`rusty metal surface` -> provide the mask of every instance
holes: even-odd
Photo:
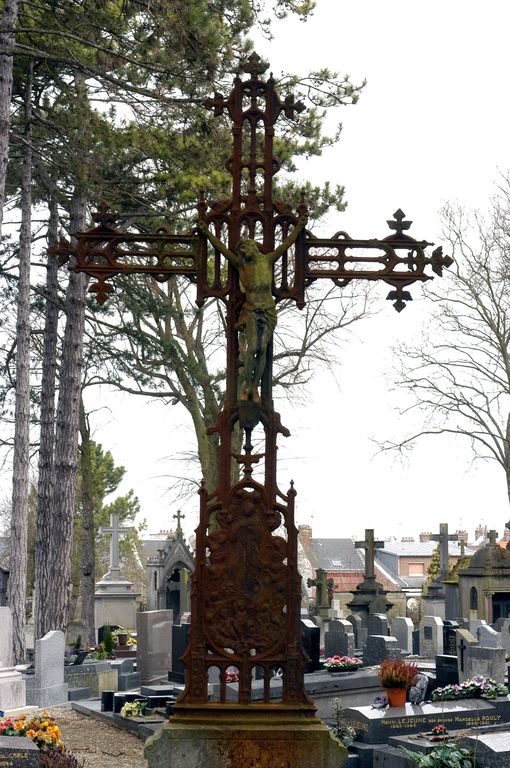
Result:
[[[198,305],[213,296],[226,304],[226,396],[223,410],[208,431],[219,433],[220,475],[217,489],[200,489],[200,516],[196,544],[196,566],[192,580],[192,620],[188,647],[184,659],[187,671],[185,692],[176,706],[176,718],[213,710],[268,710],[314,712],[313,703],[306,697],[303,680],[305,661],[300,629],[301,580],[297,568],[297,531],[294,519],[294,488],[284,494],[277,486],[277,437],[289,434],[274,409],[272,397],[272,342],[268,346],[259,402],[239,400],[239,333],[236,327],[244,301],[237,272],[202,233],[172,234],[162,230],[142,235],[124,232],[118,223],[123,218],[104,207],[94,216],[98,226],[76,235],[76,248],[64,240],[52,250],[64,260],[73,255],[72,269],[92,275],[96,281],[90,288],[102,302],[113,289],[110,280],[117,274],[147,273],[162,281],[178,273],[196,283]],[[200,221],[231,250],[242,236],[257,240],[264,255],[274,250],[307,212],[303,198],[295,212],[289,204],[273,199],[273,178],[281,166],[273,151],[274,126],[282,114],[291,120],[305,107],[290,96],[281,101],[272,78],[260,79],[267,67],[255,53],[241,67],[247,78],[237,77],[227,98],[217,93],[203,105],[218,116],[227,115],[232,124],[232,154],[226,165],[233,178],[230,199],[209,203],[203,193],[197,207]],[[324,277],[341,286],[353,279],[383,280],[394,288],[389,294],[399,312],[410,295],[403,289],[413,282],[426,280],[425,265],[430,265],[437,274],[452,262],[437,249],[429,258],[424,249],[430,244],[418,241],[403,233],[409,226],[400,210],[389,224],[394,233],[382,240],[352,240],[344,232],[323,240],[301,230],[293,247],[281,256],[274,273],[272,293],[276,302],[287,298],[304,307],[306,285]],[[227,671],[234,669],[239,677],[237,704],[227,703]],[[269,693],[276,669],[282,676],[281,701],[275,704]],[[255,703],[251,692],[255,671],[264,682],[263,701]],[[209,702],[208,687],[213,669],[220,684],[218,702]],[[233,432],[241,426],[245,439],[241,453],[233,453]],[[239,464],[241,479],[233,483],[231,468],[233,459]],[[258,431],[259,453],[253,453],[253,430]],[[255,468],[262,473],[254,479]]]

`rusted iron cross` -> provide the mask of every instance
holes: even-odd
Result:
[[[102,207],[94,217],[97,226],[76,235],[76,249],[63,241],[55,250],[63,257],[73,256],[72,269],[91,275],[95,280],[90,288],[102,303],[113,290],[110,280],[116,275],[144,274],[163,282],[176,275],[185,276],[197,285],[197,305],[214,296],[226,306],[226,391],[224,407],[211,431],[219,434],[219,480],[216,488],[201,488],[192,595],[192,620],[186,657],[186,690],[176,706],[174,719],[194,717],[219,707],[208,700],[208,676],[212,666],[220,671],[219,705],[232,712],[226,693],[227,670],[236,667],[239,675],[238,712],[256,711],[314,713],[314,706],[305,694],[303,678],[305,659],[300,631],[301,580],[297,567],[297,531],[294,520],[294,488],[283,494],[276,483],[277,434],[289,435],[272,403],[272,334],[276,321],[276,304],[283,300],[294,301],[298,308],[304,307],[306,286],[324,278],[341,287],[355,279],[386,282],[391,288],[388,297],[400,312],[409,298],[408,285],[430,279],[426,266],[438,275],[452,262],[439,247],[427,256],[428,242],[415,240],[406,233],[411,224],[400,209],[388,223],[392,234],[382,239],[354,239],[341,231],[328,238],[316,238],[305,229],[307,209],[303,198],[295,211],[290,204],[274,198],[273,178],[281,166],[273,151],[274,126],[281,115],[293,120],[305,107],[290,95],[281,101],[272,78],[262,79],[267,66],[255,53],[240,66],[247,79],[237,76],[227,98],[217,93],[203,105],[219,117],[226,114],[232,124],[232,155],[226,165],[233,178],[230,199],[208,204],[203,193],[198,204],[198,229],[183,235],[160,230],[147,234],[123,231],[114,223],[123,218]],[[282,695],[279,703],[270,702],[270,682],[275,669],[282,669]],[[238,424],[245,430],[243,453],[234,454],[232,436]],[[264,681],[261,698],[254,705],[253,679],[255,674]],[[264,451],[253,455],[252,430],[258,430]],[[242,479],[235,483],[231,475],[232,456],[242,468]],[[253,479],[252,466],[263,459],[262,481]],[[285,535],[274,533],[283,524]]]

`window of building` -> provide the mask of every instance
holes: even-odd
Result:
[[[423,562],[417,562],[413,563],[409,563],[409,576],[420,576],[425,574],[425,566]]]

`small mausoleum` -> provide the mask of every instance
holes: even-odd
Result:
[[[179,522],[176,531],[168,532],[166,539],[144,540],[144,548],[147,555],[146,567],[147,581],[147,610],[160,610],[169,609],[173,611],[173,623],[179,623],[181,615],[190,611],[191,605],[191,575],[194,569],[194,557],[184,538],[183,532]]]
[[[497,619],[510,617],[510,552],[507,548],[496,541],[497,535],[495,531],[490,531],[488,535],[488,543],[477,551],[469,560],[468,564],[459,570],[458,574],[459,586],[459,615],[474,618],[484,619],[488,624],[494,623]]]

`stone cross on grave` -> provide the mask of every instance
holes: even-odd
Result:
[[[332,600],[333,580],[327,578],[327,574],[325,570],[319,567],[316,572],[316,579],[307,578],[307,583],[308,587],[316,586],[316,593],[317,615],[328,615]]]
[[[460,660],[459,658],[460,664],[460,670],[464,672],[464,658],[465,652],[468,647],[468,646],[465,642],[463,637],[460,641],[458,648],[459,650]]]
[[[374,529],[365,529],[365,540],[355,542],[355,548],[363,548],[365,551],[365,580],[371,580],[375,579],[375,568],[374,564],[375,556],[375,550],[378,549],[384,548],[384,541],[374,541]]]
[[[458,541],[458,534],[448,534],[448,523],[440,523],[440,530],[439,534],[431,535],[431,540],[439,542],[440,550],[440,567],[439,580],[442,580],[446,578],[448,573],[448,541]]]
[[[487,536],[489,544],[490,545],[496,545],[498,536],[498,532],[496,530],[492,529],[488,532]]]
[[[103,578],[103,580],[123,580],[120,571],[119,544],[120,536],[135,530],[135,527],[119,527],[119,515],[115,513],[110,515],[110,527],[99,527],[99,534],[110,534],[110,562],[108,571]]]
[[[173,518],[177,520],[176,536],[177,535],[181,539],[183,535],[183,531],[181,525],[181,520],[185,518],[185,515],[180,511],[182,510],[178,510],[176,514],[173,515]]]

